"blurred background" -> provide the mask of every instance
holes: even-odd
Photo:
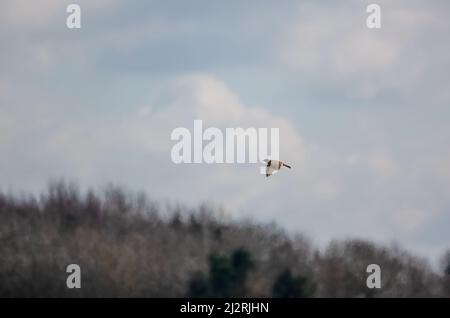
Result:
[[[381,8],[381,29],[368,29],[366,8],[372,1],[208,1],[164,1],[80,0],[82,29],[68,29],[66,7],[72,2],[51,0],[25,1],[2,0],[0,10],[0,296],[71,296],[65,288],[65,265],[79,262],[82,267],[84,286],[76,296],[219,296],[240,295],[290,297],[353,296],[448,296],[450,221],[450,79],[449,4],[445,1],[377,1]],[[170,158],[172,130],[179,127],[193,128],[193,120],[202,119],[205,127],[280,127],[281,158],[294,167],[267,179],[259,173],[259,164],[174,164]],[[382,290],[367,290],[365,269],[368,263],[380,263],[385,280]]]

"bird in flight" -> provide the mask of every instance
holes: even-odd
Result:
[[[283,166],[288,168],[291,169],[291,166],[288,165],[281,161],[277,160],[273,160],[265,159],[264,161],[267,163],[266,168],[266,177],[268,177],[272,175],[275,171],[279,171]]]

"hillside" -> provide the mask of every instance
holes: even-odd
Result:
[[[389,247],[362,240],[332,241],[324,252],[319,252],[312,242],[301,235],[291,236],[275,225],[225,220],[215,211],[204,206],[193,209],[180,206],[164,207],[148,199],[145,195],[129,193],[119,188],[109,186],[105,191],[81,193],[74,185],[58,182],[50,185],[49,189],[38,198],[28,195],[16,195],[0,194],[0,297],[108,297],[180,297],[187,296],[226,297],[231,296],[266,297],[423,297],[450,296],[450,263],[443,258],[443,270],[439,273],[432,271],[426,260],[416,257],[397,247]],[[366,288],[366,266],[373,262],[382,267],[382,288],[378,290]],[[82,272],[82,289],[71,289],[66,288],[66,266],[72,263],[80,264]]]

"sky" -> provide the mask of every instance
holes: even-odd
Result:
[[[320,244],[343,238],[364,238],[390,244],[395,242],[418,254],[435,259],[450,247],[450,50],[450,2],[437,0],[356,1],[213,1],[35,0],[1,0],[0,8],[0,189],[7,192],[33,191],[37,193],[45,189],[50,179],[63,178],[77,182],[82,187],[101,187],[111,182],[136,191],[143,191],[156,200],[176,201],[191,205],[205,202],[222,207],[230,217],[277,223],[288,231],[304,233]],[[177,126],[192,129],[194,119],[202,119],[204,127],[280,127],[281,158],[294,167],[267,179],[259,173],[259,164],[173,164],[170,154],[175,143],[169,137]],[[366,7],[374,2],[381,6],[381,29],[368,29]],[[68,29],[66,8],[72,2],[81,6],[81,29]]]

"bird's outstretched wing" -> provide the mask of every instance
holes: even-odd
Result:
[[[272,166],[267,166],[266,169],[266,177],[268,177],[273,174],[274,168]]]

